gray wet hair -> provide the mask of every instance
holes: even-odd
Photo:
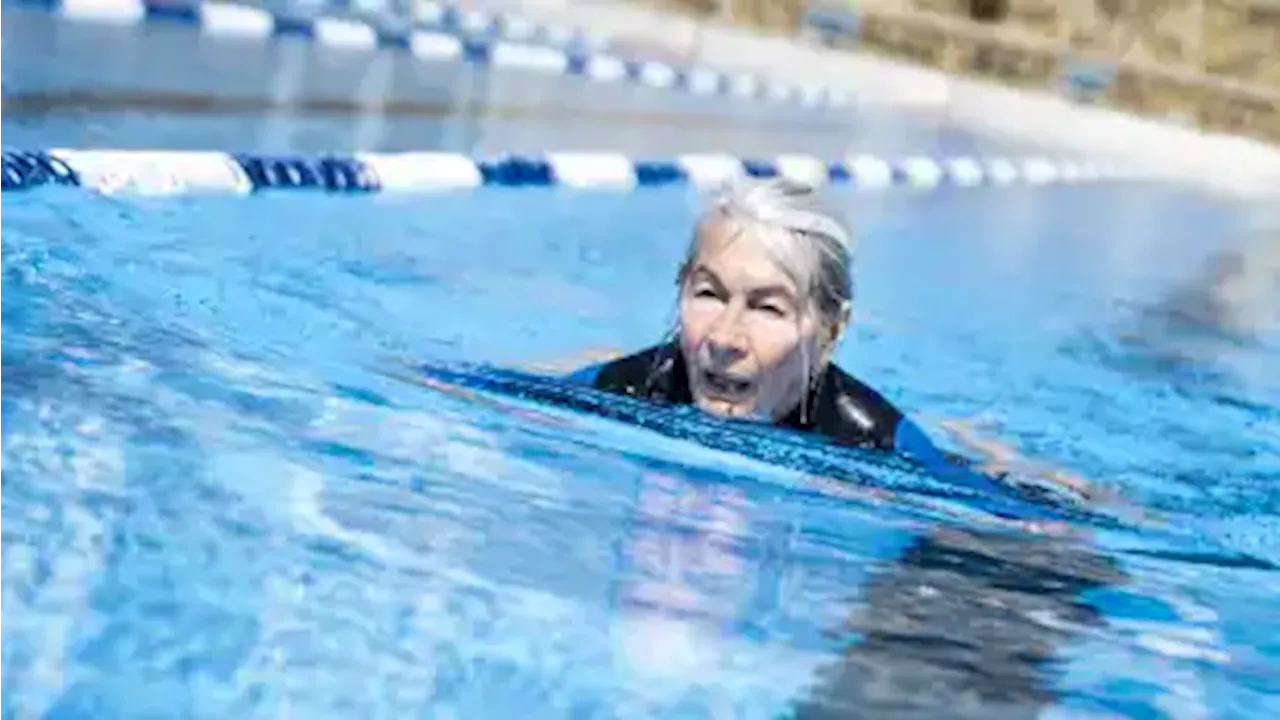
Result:
[[[800,290],[802,302],[811,303],[821,321],[834,326],[842,321],[852,303],[854,290],[852,275],[854,241],[851,233],[822,202],[816,187],[778,176],[764,179],[744,178],[726,184],[714,195],[699,221],[699,227],[714,221],[728,221],[735,226],[735,234],[749,233],[756,241],[762,243]],[[689,244],[676,280],[682,286],[692,269],[699,249],[701,233],[695,233]]]

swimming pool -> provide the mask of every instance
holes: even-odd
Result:
[[[1156,184],[1125,183],[865,191],[837,185],[829,191],[855,218],[861,239],[854,330],[838,359],[935,429],[943,416],[979,416],[1029,452],[1110,486],[1164,522],[1136,520],[1112,508],[1071,519],[1071,535],[1010,529],[979,509],[939,502],[884,467],[860,485],[820,482],[806,473],[541,404],[505,407],[436,393],[403,376],[415,363],[465,361],[512,366],[559,359],[593,347],[632,349],[655,340],[671,320],[671,277],[694,209],[687,185],[618,192],[494,186],[427,194],[327,195],[299,190],[234,196],[100,196],[78,188],[44,187],[4,195],[4,695],[5,715],[249,717],[828,716],[850,706],[892,717],[1262,717],[1277,710],[1278,415],[1277,332],[1241,297],[1214,324],[1189,322],[1186,286],[1267,211]],[[440,118],[350,113],[280,103],[209,116],[162,107],[52,106],[3,118],[7,147],[157,147],[299,152],[440,148],[468,152],[586,148],[669,156],[686,151],[965,154],[1006,149],[928,122],[872,112],[818,133],[787,129],[814,116],[777,107],[735,117],[690,97],[602,90],[586,83],[439,65],[394,95],[442,87]],[[5,7],[5,110],[14,94],[88,86],[224,97],[280,61],[202,40],[198,50],[243,69],[212,79],[182,58],[180,30],[70,26],[30,13],[21,33]],[[542,123],[453,111],[455,94],[479,85],[488,104],[593,108]],[[287,97],[341,95],[340,63],[306,56]],[[36,62],[34,37],[61,38],[66,52]],[[657,127],[627,118],[644,112],[669,117]],[[700,134],[681,114],[719,122]],[[774,117],[777,134],[749,131]]]

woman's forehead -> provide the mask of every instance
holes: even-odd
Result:
[[[778,248],[773,248],[757,230],[721,220],[702,224],[698,229],[698,241],[691,269],[709,271],[724,283],[747,288],[780,286],[794,294],[798,291],[797,276],[805,271],[798,258],[783,258]]]

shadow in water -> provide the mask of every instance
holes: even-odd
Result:
[[[1076,541],[1025,535],[1006,535],[976,530],[944,529],[918,538],[899,558],[870,580],[861,609],[852,614],[843,631],[858,638],[837,661],[821,671],[818,684],[796,708],[795,717],[807,720],[861,717],[892,718],[1035,718],[1057,698],[1050,684],[1055,654],[1085,628],[1103,624],[1102,614],[1082,600],[1082,593],[1125,582],[1117,564]]]

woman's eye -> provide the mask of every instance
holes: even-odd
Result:
[[[716,295],[712,289],[708,288],[698,288],[700,289],[695,289],[694,296],[698,298],[714,298]]]
[[[778,305],[769,304],[758,305],[758,309],[770,315],[777,317],[783,317],[786,313],[785,309]]]

